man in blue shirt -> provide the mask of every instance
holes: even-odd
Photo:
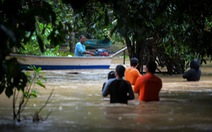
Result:
[[[86,52],[85,45],[82,45],[85,43],[86,39],[87,38],[83,35],[80,35],[80,41],[76,44],[75,49],[74,55],[77,56],[85,56],[85,54],[95,55],[93,52],[87,51]]]

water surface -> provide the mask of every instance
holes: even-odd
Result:
[[[107,132],[110,131],[114,132],[121,131],[186,131],[212,131],[212,81],[211,66],[202,67],[203,75],[200,82],[188,82],[182,79],[182,75],[159,75],[163,82],[163,87],[160,96],[160,102],[139,102],[136,94],[136,100],[129,101],[129,105],[119,104],[109,104],[109,98],[103,98],[101,94],[102,83],[105,82],[107,78],[107,74],[111,69],[103,70],[77,70],[55,71],[43,71],[43,76],[47,77],[47,82],[45,84],[47,88],[39,90],[41,94],[38,98],[30,100],[27,108],[24,112],[25,119],[21,123],[13,122],[12,117],[12,106],[11,99],[7,99],[4,95],[0,95],[0,106],[1,104],[0,113],[0,131],[20,131],[24,132],[33,131],[61,131],[65,132],[76,131],[103,131]],[[31,116],[35,110],[40,108],[44,104],[52,89],[54,90],[51,102],[46,106],[40,115],[44,118],[50,110],[52,112],[47,120],[37,123],[32,123],[32,118]],[[116,64],[112,65],[112,66],[112,70]]]

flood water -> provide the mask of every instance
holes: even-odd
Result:
[[[55,71],[43,71],[42,75],[47,78],[46,84],[46,89],[38,89],[41,94],[38,98],[32,99],[29,102],[27,108],[24,112],[25,119],[21,123],[13,122],[12,117],[12,100],[7,98],[2,94],[0,97],[0,131],[10,132],[15,131],[20,131],[24,132],[33,131],[53,131],[51,132],[59,131],[63,132],[80,131],[116,132],[121,131],[131,131],[135,132],[142,131],[199,131],[212,131],[212,65],[202,66],[202,74],[201,81],[197,82],[188,82],[182,79],[182,75],[158,75],[163,80],[163,87],[160,94],[160,102],[139,102],[136,95],[136,100],[129,101],[129,105],[119,104],[109,104],[109,98],[103,98],[101,94],[102,85],[107,79],[107,73],[116,66],[115,65],[120,62],[115,60],[111,66],[111,69],[99,70],[77,70]],[[40,115],[44,118],[50,110],[52,112],[47,120],[37,123],[33,123],[31,116],[35,110],[40,108],[45,102],[51,92],[52,89],[54,89],[53,95],[51,101],[44,109]]]

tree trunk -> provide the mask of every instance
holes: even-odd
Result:
[[[71,54],[72,53],[74,52],[75,40],[75,34],[76,33],[72,32],[70,34],[70,38],[69,45]]]
[[[145,73],[142,71],[144,71],[143,67],[145,64],[144,58],[145,59],[144,51],[146,44],[145,40],[143,39],[139,39],[136,44],[137,52],[137,56],[139,63],[139,70],[141,74]]]
[[[125,39],[126,43],[129,56],[130,59],[132,56],[132,47],[130,39],[126,36],[125,35]]]

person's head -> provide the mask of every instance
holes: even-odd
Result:
[[[116,74],[119,78],[123,78],[125,70],[125,67],[122,65],[117,65],[116,68]]]
[[[108,74],[108,79],[115,78],[116,76],[115,75],[115,71],[110,71]]]
[[[86,37],[84,35],[80,35],[80,37],[79,38],[81,43],[84,44],[85,40],[86,42]]]
[[[138,64],[138,59],[135,57],[134,57],[130,59],[130,65],[134,67],[136,67]]]
[[[146,72],[155,73],[157,66],[157,64],[153,61],[149,61],[146,66]]]
[[[196,59],[195,59],[191,61],[190,64],[190,68],[192,68],[198,71],[200,66],[200,64],[198,60]]]

